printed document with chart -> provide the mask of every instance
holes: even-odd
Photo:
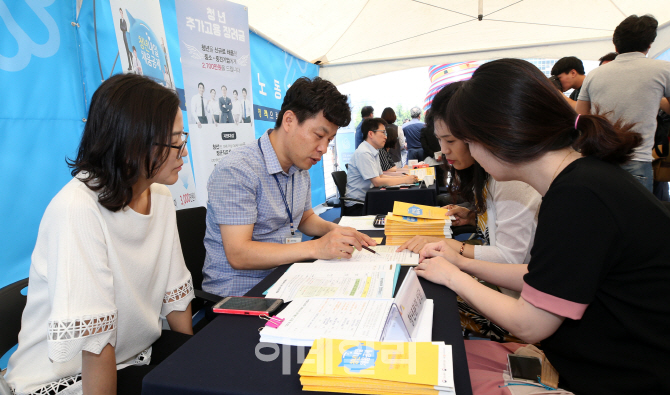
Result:
[[[433,305],[432,300],[427,299],[414,270],[410,268],[395,298],[295,298],[277,317],[283,322],[276,327],[266,326],[260,331],[260,341],[292,345],[311,346],[314,340],[320,338],[329,338],[368,341],[430,341],[432,333]]]

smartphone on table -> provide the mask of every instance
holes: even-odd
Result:
[[[223,299],[213,306],[213,311],[216,313],[235,314],[244,315],[257,315],[269,314],[273,312],[283,304],[283,300],[259,297],[241,297],[231,296]]]

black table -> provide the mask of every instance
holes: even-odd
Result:
[[[393,205],[395,201],[432,206],[436,206],[438,193],[437,184],[435,183],[429,187],[425,187],[423,183],[419,186],[413,186],[406,189],[392,190],[382,190],[376,187],[367,191],[365,198],[365,215],[369,215],[386,214],[393,211]]]
[[[143,380],[143,395],[203,394],[302,394],[298,373],[303,357],[309,352],[309,347],[301,347],[259,343],[259,330],[266,322],[256,317],[221,314],[149,373]],[[433,299],[435,304],[432,336],[434,341],[443,341],[452,346],[456,395],[468,395],[472,394],[455,293],[447,288],[419,279],[428,299]],[[260,296],[288,269],[286,265],[278,268],[247,293],[246,296]],[[403,267],[400,273],[396,291],[407,273],[408,267]],[[383,231],[371,231],[366,233],[373,237],[383,237]]]

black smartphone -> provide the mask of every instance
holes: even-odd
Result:
[[[508,354],[508,368],[513,379],[518,380],[526,380],[536,382],[538,382],[538,378],[541,374],[542,369],[540,359],[536,357],[525,356],[513,354]]]
[[[233,296],[224,298],[213,306],[213,311],[217,313],[248,315],[255,315],[270,314],[283,304],[283,300],[259,297],[237,297]]]
[[[378,216],[377,214],[373,222],[373,226],[379,228],[383,228],[385,225],[385,221],[386,215],[380,214]]]

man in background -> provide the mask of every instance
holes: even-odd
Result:
[[[126,52],[128,60],[128,69],[126,70],[132,70],[132,54],[128,45],[127,38],[126,34],[127,34],[128,29],[127,22],[125,21],[123,12],[122,8],[119,8],[120,16],[120,28],[123,39]]]
[[[425,123],[420,121],[421,117],[422,111],[419,107],[413,107],[410,111],[411,120],[403,125],[401,126],[406,140],[408,153],[407,157],[408,161],[414,159],[421,161],[425,158],[421,142],[421,130],[425,127]]]
[[[253,104],[252,104],[250,99],[247,98],[247,92],[246,88],[242,88],[242,116],[243,123],[252,123],[251,120],[251,115],[253,111]]]
[[[563,93],[573,88],[568,101],[572,106],[574,108],[578,99],[581,88],[585,78],[585,72],[583,62],[579,59],[573,56],[560,58],[552,68],[551,75],[557,77],[561,84]]]
[[[362,121],[356,126],[355,139],[355,149],[357,149],[364,139],[364,135],[361,130],[361,126],[364,120],[370,118],[374,118],[374,110],[372,106],[364,106],[361,111]]]
[[[667,102],[661,99],[670,96],[670,62],[646,58],[647,54],[656,37],[658,23],[656,19],[648,15],[643,16],[631,15],[618,25],[613,34],[613,41],[618,57],[605,66],[596,68],[586,78],[582,87],[576,109],[579,114],[590,114],[596,108],[612,122],[619,120],[635,125],[632,130],[641,134],[643,139],[642,144],[635,149],[632,160],[621,166],[634,176],[651,192],[653,183],[652,166],[652,150],[657,124],[656,117],[660,106],[666,112]]]
[[[227,95],[227,87],[224,85],[221,86],[222,97],[219,98],[220,116],[220,123],[233,123],[233,119],[231,111],[232,111],[232,103],[231,99]]]
[[[347,184],[345,197],[364,201],[366,193],[372,187],[389,186],[417,182],[417,177],[413,175],[399,176],[391,176],[383,174],[379,158],[379,149],[384,148],[387,138],[386,128],[387,122],[380,118],[368,118],[362,121],[361,128],[366,138],[354,153],[348,165]],[[346,200],[346,216],[359,216],[363,215],[364,204]]]
[[[615,52],[611,52],[603,56],[599,59],[599,66],[601,66],[608,63],[612,61],[616,58],[618,54]]]
[[[202,124],[208,124],[206,113],[206,106],[204,100],[204,96],[205,86],[201,81],[198,85],[198,94],[194,95],[191,100],[191,105],[189,109],[192,122],[197,124],[198,128],[202,128]]]

